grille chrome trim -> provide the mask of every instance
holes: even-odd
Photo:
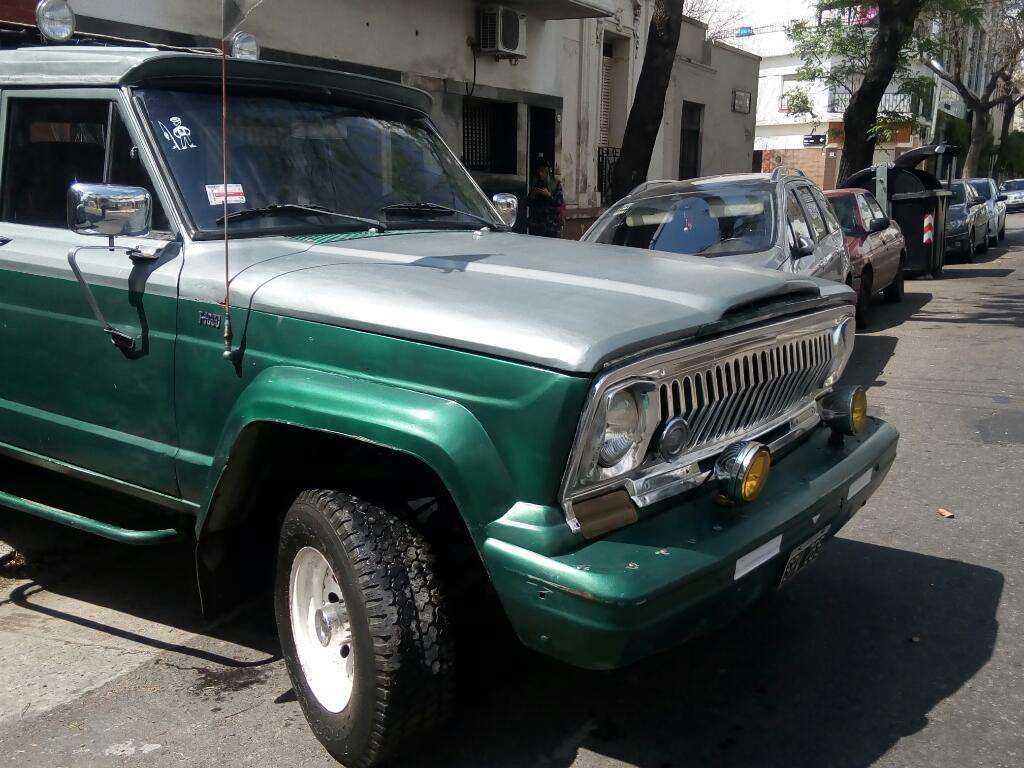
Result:
[[[561,488],[561,500],[571,529],[580,529],[573,513],[573,501],[625,486],[636,504],[642,507],[701,484],[707,477],[693,465],[718,453],[733,442],[760,437],[788,425],[790,430],[772,444],[789,442],[821,422],[816,400],[828,390],[820,385],[829,374],[835,358],[831,333],[844,321],[852,317],[853,307],[845,305],[730,335],[707,342],[662,353],[610,370],[597,378],[586,403]],[[601,398],[610,388],[642,383],[653,390],[654,428],[675,416],[684,416],[691,425],[691,440],[678,460],[668,464],[650,451],[638,467],[619,476],[583,485],[580,478],[584,442],[591,431]]]

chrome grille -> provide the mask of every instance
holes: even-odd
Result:
[[[691,428],[691,438],[687,450],[726,440],[732,436],[750,432],[782,415],[816,392],[831,367],[833,353],[827,329],[815,334],[782,342],[766,348],[741,352],[662,381],[659,386],[662,419],[683,416]]]

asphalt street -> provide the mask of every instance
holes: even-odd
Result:
[[[903,433],[898,459],[884,486],[827,548],[822,558],[770,603],[713,635],[625,670],[600,674],[576,670],[534,654],[509,641],[501,624],[484,625],[463,657],[466,682],[457,718],[408,761],[406,765],[457,768],[496,766],[688,768],[1018,767],[1024,764],[1024,507],[1024,215],[1009,218],[1007,242],[970,264],[952,264],[943,280],[911,280],[902,305],[877,304],[871,330],[861,334],[847,379],[869,385],[871,406]],[[266,603],[257,597],[214,625],[199,619],[188,547],[141,551],[108,545],[2,510],[0,538],[17,551],[0,566],[0,764],[16,766],[333,766],[307,729],[281,662]]]

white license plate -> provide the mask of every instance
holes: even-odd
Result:
[[[848,491],[847,500],[851,500],[854,496],[869,485],[873,476],[873,470],[872,468],[852,482]]]

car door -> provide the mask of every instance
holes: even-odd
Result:
[[[791,187],[785,191],[786,205],[787,238],[790,258],[787,263],[789,271],[802,274],[814,274],[815,253],[800,255],[794,249],[801,237],[814,244],[814,236],[802,206],[797,198],[795,189]]]
[[[140,162],[141,139],[123,118],[130,105],[117,91],[101,89],[4,92],[0,97],[0,124],[6,128],[0,147],[0,341],[0,448],[16,455],[40,457],[165,494],[177,495],[174,462],[176,439],[173,416],[172,375],[178,276],[181,265],[181,243],[167,234],[119,240],[118,245],[139,247],[156,257],[132,262],[123,248],[107,249],[105,239],[71,232],[66,225],[66,188],[75,181],[129,183],[150,178]],[[94,317],[84,291],[69,265],[69,250],[81,247],[76,260],[108,322],[136,339],[132,351],[116,347]],[[157,211],[157,227],[171,228],[165,217]]]
[[[839,221],[824,195],[816,186],[807,187],[823,215],[829,234],[827,239],[830,279],[843,283],[850,271],[850,260]]]
[[[889,285],[897,273],[901,256],[901,243],[892,226],[871,235],[875,242],[875,246],[872,252],[872,260],[875,279],[875,286],[880,289]],[[874,196],[866,192],[863,196],[872,218],[888,218],[882,210]]]
[[[830,232],[824,213],[815,200],[810,186],[804,184],[793,187],[793,192],[798,203],[802,209],[814,244],[814,253],[806,270],[808,274],[826,279],[842,280],[841,273],[843,250],[842,236],[838,231],[834,233]]]

